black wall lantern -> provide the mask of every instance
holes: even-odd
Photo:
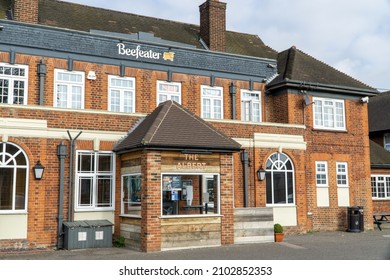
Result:
[[[266,171],[267,170],[264,170],[261,166],[257,171],[257,176],[259,181],[263,181],[265,179]]]
[[[38,180],[42,179],[44,170],[45,169],[43,165],[42,165],[40,161],[37,161],[36,165],[33,167],[34,175],[35,179]]]

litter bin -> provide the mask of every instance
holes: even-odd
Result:
[[[92,221],[85,221],[90,227],[92,231],[92,235],[91,236],[92,242],[91,247],[96,248],[105,248],[112,247],[112,228],[113,224],[110,221],[106,220],[94,220]]]
[[[83,221],[77,221],[73,222],[63,222],[64,230],[64,248],[69,250],[90,248],[92,245],[90,237],[92,233],[90,225]]]
[[[348,227],[347,231],[350,232],[359,232],[364,231],[364,211],[362,206],[356,206],[352,207],[348,207],[348,213],[347,217],[348,223]]]

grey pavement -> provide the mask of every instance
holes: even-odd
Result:
[[[382,231],[374,230],[356,233],[344,232],[339,231],[335,232],[316,232],[304,234],[286,235],[284,241],[280,243],[265,243],[241,245],[233,245],[208,248],[177,250],[152,253],[145,253],[136,251],[126,248],[104,248],[72,250],[60,250],[36,252],[28,252],[8,253],[0,252],[0,260],[390,260],[390,229],[387,228]]]

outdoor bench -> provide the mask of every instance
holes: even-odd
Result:
[[[374,225],[375,223],[378,227],[380,231],[381,229],[382,231],[381,224],[387,223],[390,223],[390,213],[374,213],[373,215],[374,221]]]

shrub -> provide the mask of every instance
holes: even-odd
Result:
[[[283,233],[283,227],[279,224],[274,224],[274,233]]]
[[[113,246],[116,247],[125,247],[125,238],[123,236],[119,236],[115,238],[113,242]]]

